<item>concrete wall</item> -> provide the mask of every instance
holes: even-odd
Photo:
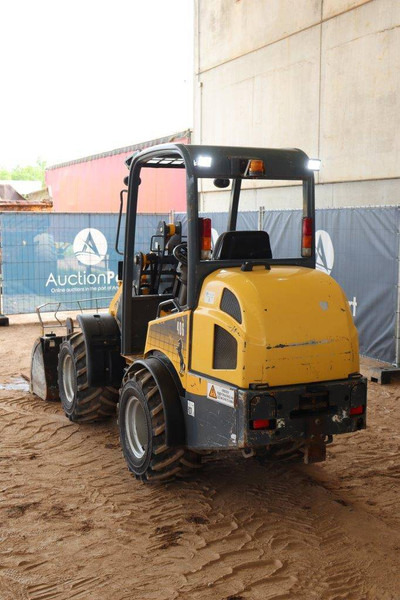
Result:
[[[194,142],[234,145],[300,147],[313,157],[322,158],[322,168],[318,177],[317,206],[345,206],[387,204],[400,204],[400,0],[196,0],[196,73]],[[259,189],[253,193],[247,193],[245,203],[252,209],[267,202],[272,193]],[[205,210],[218,199],[226,199],[226,193],[210,192],[204,203]],[[279,198],[287,198],[288,207],[295,192],[282,187]],[[221,210],[227,206],[223,200]]]

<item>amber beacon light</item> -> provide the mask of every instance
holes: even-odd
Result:
[[[252,160],[250,161],[249,170],[249,176],[253,176],[253,177],[257,176],[261,176],[265,174],[265,169],[264,162],[261,160]]]

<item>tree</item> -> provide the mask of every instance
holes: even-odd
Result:
[[[11,178],[11,173],[9,170],[2,168],[0,168],[0,181],[5,180],[10,180]]]
[[[45,173],[46,161],[38,159],[35,165],[31,165],[23,166],[18,165],[10,170],[0,168],[0,180],[28,180],[41,181],[44,187],[45,179]]]

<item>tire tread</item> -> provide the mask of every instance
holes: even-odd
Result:
[[[135,381],[141,388],[148,405],[151,419],[151,426],[153,438],[152,449],[152,454],[150,463],[145,473],[138,475],[128,463],[129,470],[135,474],[136,478],[144,482],[148,482],[167,481],[175,478],[184,476],[194,468],[199,468],[201,464],[201,456],[186,448],[177,448],[167,446],[165,438],[165,431],[166,427],[163,403],[157,384],[153,376],[148,369],[142,367],[137,370],[128,370],[125,376],[121,388],[120,393],[121,395],[125,384],[131,380]]]
[[[63,348],[68,348],[74,362],[76,375],[76,392],[74,401],[70,410],[64,409],[69,419],[75,422],[93,422],[103,420],[115,414],[118,397],[118,390],[111,387],[89,387],[87,377],[87,371],[86,350],[84,338],[82,332],[77,332],[71,336],[68,340],[62,343],[60,347],[60,355]],[[60,372],[60,362],[59,365],[59,384],[61,401],[63,398],[62,374]]]

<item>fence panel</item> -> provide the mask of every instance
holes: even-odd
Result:
[[[398,274],[399,220],[400,212],[398,207],[326,209],[317,211],[317,238],[316,243],[317,267],[329,273],[340,283],[346,294],[359,332],[361,354],[392,363],[396,363],[396,314],[398,303]]]
[[[397,331],[396,315],[399,303],[398,292],[400,206],[384,207],[325,209],[316,210],[316,256],[317,268],[327,273],[337,280],[346,294],[355,323],[358,328],[361,354],[391,363],[398,363],[399,358],[396,352],[396,340],[400,337]],[[238,215],[238,229],[250,230],[257,229],[261,223],[263,229],[269,233],[274,258],[293,257],[300,257],[302,210],[266,211],[262,210],[245,212]],[[225,231],[227,224],[227,213],[202,213],[201,216],[211,218],[215,241],[217,235]],[[184,214],[176,214],[176,219],[186,222]]]
[[[118,214],[2,213],[0,222],[2,253],[3,297],[3,310],[4,314],[29,313],[34,312],[36,306],[49,302],[59,302],[85,300],[85,307],[91,308],[96,297],[111,298],[117,289],[116,274],[119,257],[114,248],[118,218]],[[137,226],[136,251],[148,251],[150,238],[155,232],[159,220],[168,220],[168,215],[138,215]],[[125,224],[125,216],[123,214],[119,247],[123,249]],[[109,304],[105,298],[98,306],[104,307]]]
[[[117,290],[116,276],[119,257],[114,248],[118,214],[1,213],[0,220],[1,273],[3,278],[3,313],[10,314],[34,311],[36,306],[51,301],[88,300],[87,307],[97,297],[110,298]],[[321,209],[316,211],[316,241],[317,267],[334,277],[344,289],[359,332],[361,353],[394,364],[399,358],[396,353],[398,296],[399,241],[400,207],[388,207]],[[239,214],[238,229],[258,229],[260,224],[269,234],[274,257],[299,256],[301,212],[295,210],[262,212],[252,211]],[[136,251],[148,251],[150,240],[160,220],[169,220],[168,214],[137,216]],[[226,230],[227,213],[205,213],[201,216],[212,217],[213,237]],[[175,221],[181,220],[186,234],[186,214],[176,212]],[[123,248],[125,218],[123,214],[120,247]],[[108,300],[104,300],[100,306],[108,306]]]

